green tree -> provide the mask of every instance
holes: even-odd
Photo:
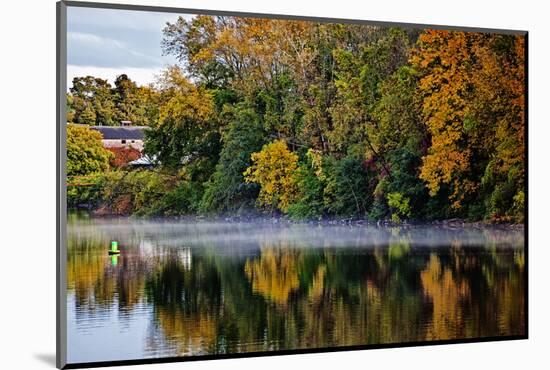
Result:
[[[107,80],[102,79],[91,76],[74,77],[70,92],[72,99],[71,109],[74,123],[78,123],[90,125],[115,125],[115,106],[111,92],[111,86]]]
[[[334,104],[329,109],[333,123],[333,128],[330,133],[330,139],[334,148],[340,153],[347,154],[349,147],[358,146],[367,152],[367,158],[373,156],[381,156],[385,154],[372,143],[379,129],[379,122],[374,112],[383,94],[383,87],[399,68],[407,64],[410,51],[410,39],[415,37],[400,29],[393,28],[378,30],[375,36],[358,50],[349,50],[349,48],[336,48],[333,52],[335,64],[334,74],[336,78],[334,84],[337,90]]]
[[[306,155],[306,160],[300,164],[294,175],[295,180],[298,190],[297,200],[289,206],[288,213],[293,219],[318,219],[322,218],[325,212],[325,206],[323,197],[323,193],[326,177],[323,172],[322,163],[322,156],[320,152],[309,149]]]
[[[326,174],[326,185],[324,189],[324,199],[327,210],[330,214],[340,217],[350,217],[361,218],[365,217],[372,203],[372,185],[369,181],[369,175],[363,161],[359,158],[355,157],[345,157],[340,160],[338,160],[333,157],[325,157],[323,161],[323,170]]]
[[[251,154],[262,149],[265,135],[260,119],[255,111],[245,105],[240,105],[225,113],[229,117],[229,123],[222,136],[223,147],[220,154],[220,158],[211,180],[206,184],[206,188],[202,203],[202,210],[207,213],[216,212],[235,212],[240,213],[252,210],[259,191],[258,185],[246,182],[243,173],[251,164]]]
[[[84,108],[77,117],[78,123],[91,126],[96,124],[97,115],[96,114],[93,108],[88,104],[86,104]]]
[[[385,154],[397,149],[405,149],[419,156],[425,154],[428,141],[428,135],[427,128],[420,118],[420,103],[416,91],[418,79],[416,71],[406,64],[398,69],[381,84],[379,90],[381,95],[373,108],[373,116],[377,124],[376,129],[371,131],[370,137],[376,150]]]
[[[126,74],[120,74],[115,81],[115,86],[112,91],[114,103],[116,107],[116,120],[119,125],[121,121],[131,121],[133,125],[144,126],[151,124],[151,116],[155,116],[155,112],[149,101],[155,98],[153,90],[147,87],[138,87],[135,82],[130,79]]]
[[[105,210],[113,214],[120,215],[157,216],[169,216],[196,213],[202,192],[200,184],[192,180],[188,171],[184,170],[174,173],[158,171],[140,170],[129,171],[117,170],[106,173],[101,180],[102,184],[102,192],[101,199]]]

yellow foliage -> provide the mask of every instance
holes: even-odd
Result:
[[[203,88],[198,87],[187,79],[180,67],[170,67],[163,71],[157,82],[157,88],[162,91],[160,99],[159,116],[159,121],[161,124],[169,119],[179,122],[185,121],[187,119],[193,122],[193,124],[208,124],[212,119],[212,115],[214,111],[214,102],[212,93]]]
[[[252,283],[252,290],[260,294],[271,301],[281,305],[286,305],[290,296],[291,292],[299,288],[298,269],[298,259],[296,253],[287,249],[281,250],[277,250],[273,248],[268,248],[263,250],[259,259],[251,260],[247,260],[245,267],[245,274]]]
[[[259,184],[261,188],[258,201],[261,206],[277,208],[285,213],[297,196],[297,187],[293,176],[298,166],[298,156],[289,150],[285,142],[281,140],[277,140],[264,146],[260,152],[253,153],[251,157],[253,164],[244,173],[246,182]]]
[[[294,71],[301,86],[306,87],[309,82],[307,78],[307,71],[312,68],[312,62],[317,55],[313,47],[308,44],[308,35],[314,31],[314,25],[310,22],[233,17],[225,19],[221,22],[216,22],[213,17],[203,16],[196,19],[205,29],[210,36],[207,42],[199,41],[201,47],[195,54],[191,55],[190,62],[197,65],[202,65],[216,60],[220,61],[232,71],[236,77],[233,82],[238,88],[246,92],[253,93],[258,85],[267,88],[275,80],[277,75],[290,69]]]

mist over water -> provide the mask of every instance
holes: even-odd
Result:
[[[190,222],[127,220],[129,219],[89,220],[76,221],[69,229],[69,236],[76,235],[80,237],[100,236],[122,241],[126,239],[132,240],[136,238],[168,246],[199,246],[207,244],[221,248],[227,247],[244,249],[277,243],[286,243],[294,247],[362,247],[369,248],[385,246],[395,242],[406,242],[413,246],[423,246],[428,247],[447,246],[457,242],[461,247],[487,245],[498,245],[498,247],[524,247],[524,231],[495,226],[477,227],[456,227],[427,225],[423,226],[399,226],[391,227],[367,225],[338,225],[277,223],[263,222]]]
[[[500,227],[408,226],[392,227],[274,223],[270,222],[150,221],[126,219],[100,219],[71,215],[68,224],[67,298],[68,316],[68,359],[72,363],[158,357],[251,352],[373,344],[522,335],[525,331],[525,307],[524,231]],[[113,257],[107,254],[111,241],[117,241],[122,254]]]

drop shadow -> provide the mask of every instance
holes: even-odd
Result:
[[[56,367],[56,355],[54,354],[49,353],[45,354],[44,353],[40,354],[34,354],[34,357],[44,363],[53,367]]]

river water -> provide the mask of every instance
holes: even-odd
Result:
[[[525,331],[524,231],[499,228],[453,228],[437,226],[395,227],[349,226],[326,226],[299,224],[189,222],[100,219],[71,215],[68,224],[67,307],[68,363],[78,363],[196,355],[238,353],[422,341],[523,335]],[[120,256],[108,256],[110,241],[119,241]]]

